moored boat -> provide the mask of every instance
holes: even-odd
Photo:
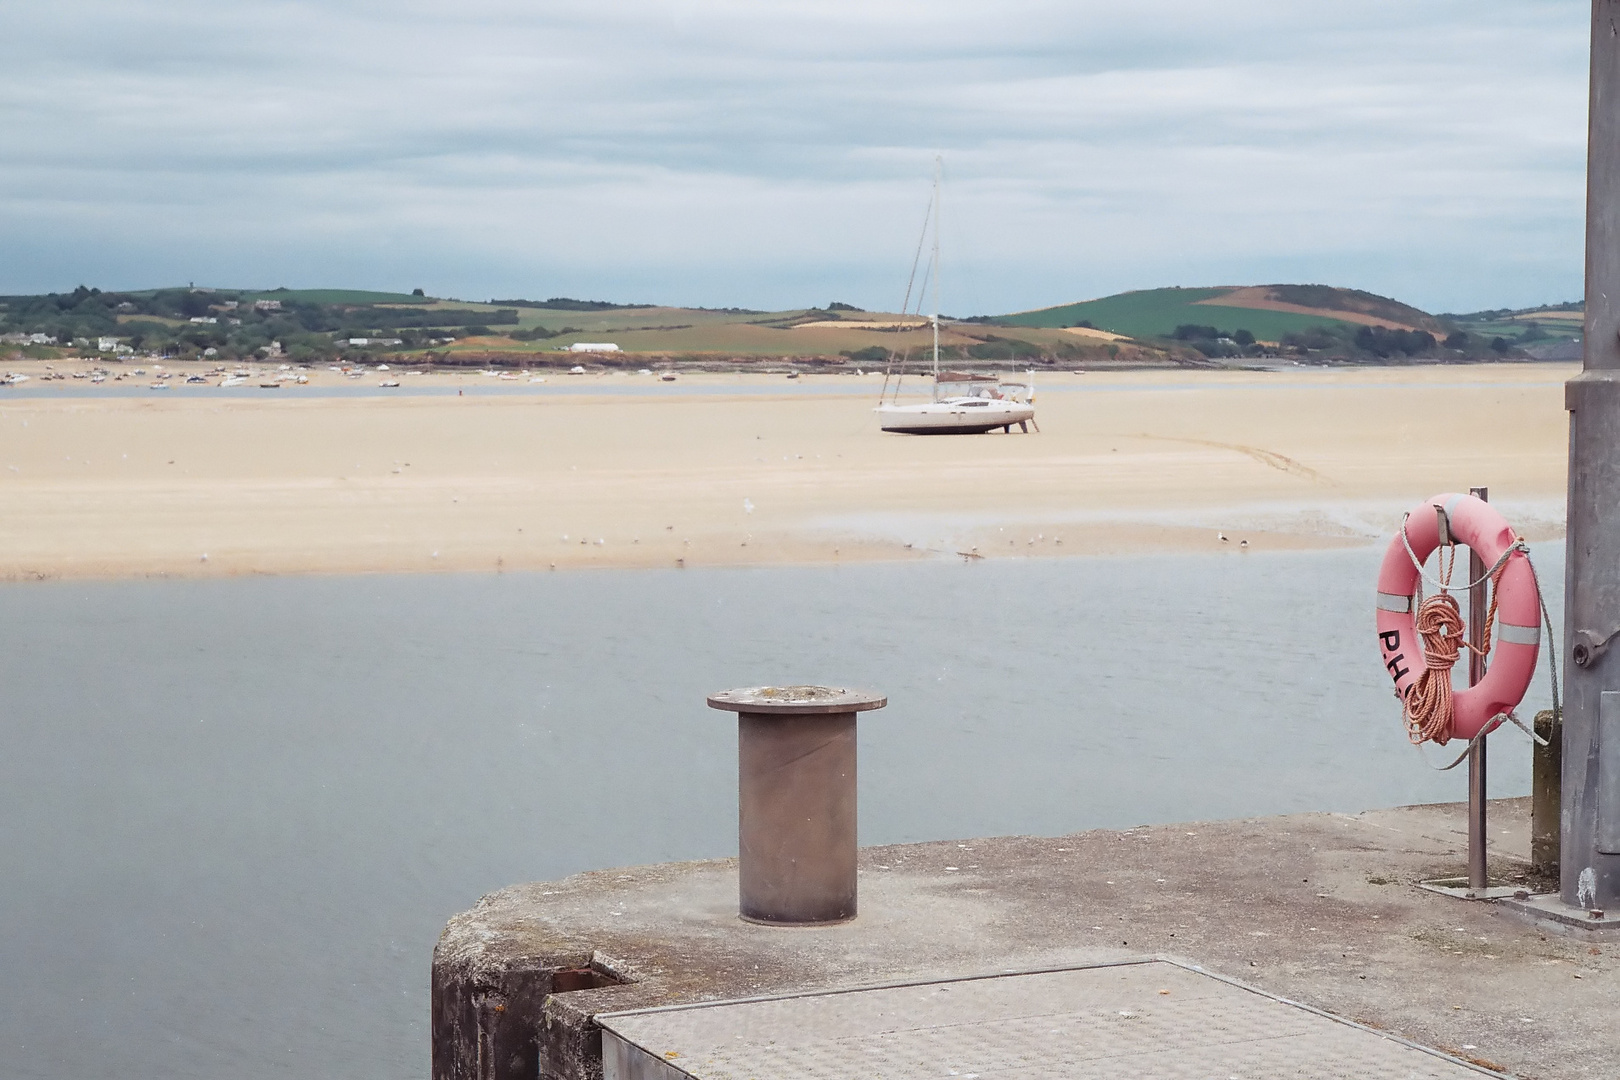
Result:
[[[939,304],[940,254],[939,229],[940,207],[940,164],[936,158],[934,190],[924,234],[932,228],[933,242],[927,280],[932,283],[933,311],[929,319],[932,332],[932,401],[901,404],[898,398],[900,378],[895,379],[893,400],[888,399],[889,380],[886,376],[877,411],[883,432],[923,435],[981,434],[998,429],[1009,433],[1014,423],[1026,433],[1034,422],[1033,370],[1027,383],[1003,381],[995,376],[940,370],[940,327]],[[901,314],[910,308],[911,288],[909,283]],[[915,280],[916,264],[911,274]]]

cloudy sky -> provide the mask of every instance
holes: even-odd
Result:
[[[413,288],[464,298],[569,296],[769,308],[842,301],[890,309],[899,302],[926,205],[934,154],[945,160],[944,310],[957,314],[1004,312],[1150,286],[1301,281],[1360,287],[1448,311],[1573,299],[1581,292],[1588,4],[1583,0],[999,0],[671,0],[386,0],[8,0],[0,15],[0,292],[169,285]]]

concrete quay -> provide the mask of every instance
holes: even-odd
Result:
[[[1620,942],[1611,935],[1539,925],[1498,904],[1454,899],[1416,887],[1419,881],[1459,875],[1466,863],[1467,822],[1463,803],[1344,814],[1323,813],[1089,832],[1058,838],[1010,837],[868,848],[859,852],[860,915],[843,925],[787,928],[741,921],[735,859],[595,871],[556,882],[506,887],[450,921],[434,951],[432,1023],[434,1080],[582,1079],[602,1076],[601,1036],[592,1016],[647,1007],[1070,966],[1146,956],[1166,956],[1491,1069],[1538,1080],[1620,1077]],[[1529,881],[1529,799],[1491,802],[1491,883],[1537,887]]]

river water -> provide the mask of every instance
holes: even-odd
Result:
[[[1307,810],[1348,810],[1465,797],[1463,772],[1435,773],[1406,742],[1371,631],[1375,551],[1025,560],[899,566],[27,584],[0,587],[0,1058],[5,1076],[57,1080],[117,1078],[425,1077],[430,949],[444,920],[494,887],[600,867],[735,853],[735,721],[702,703],[716,689],[770,682],[841,682],[885,690],[891,706],[860,721],[862,843],[1033,833]],[[1528,744],[1509,730],[1492,756],[1493,795],[1528,792]],[[1562,582],[1562,544],[1536,546],[1543,582]],[[1548,696],[1541,671],[1527,712]]]

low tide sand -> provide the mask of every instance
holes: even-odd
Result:
[[[1156,550],[1233,551],[1378,543],[1423,496],[1480,483],[1530,538],[1562,535],[1567,423],[1561,386],[1575,369],[1554,364],[1263,373],[1129,372],[1042,377],[1038,433],[926,438],[880,434],[873,411],[879,382],[850,376],[682,376],[680,393],[638,376],[585,376],[569,383],[637,393],[434,396],[317,397],[292,386],[254,398],[210,396],[207,388],[130,399],[6,390],[0,398],[0,578],[656,567],[1131,553]],[[736,393],[745,384],[782,393]]]

